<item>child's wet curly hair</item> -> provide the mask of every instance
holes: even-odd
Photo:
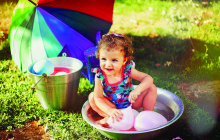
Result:
[[[132,58],[133,51],[132,42],[129,38],[118,33],[109,33],[105,35],[103,35],[103,36],[99,43],[98,48],[96,52],[96,58],[99,58],[101,48],[102,49],[106,49],[108,50],[113,49],[117,49],[115,50],[119,49],[119,46],[123,48],[119,51],[123,51],[124,53],[124,58],[127,58],[127,61],[131,60],[133,57]]]

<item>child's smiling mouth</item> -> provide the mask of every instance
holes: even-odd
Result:
[[[108,71],[112,71],[113,69],[108,68],[104,68]]]

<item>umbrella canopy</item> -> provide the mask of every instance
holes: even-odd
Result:
[[[72,57],[79,59],[83,61],[84,59],[84,54],[83,54],[85,50],[94,46],[96,42],[96,34],[99,30],[104,34],[108,32],[112,24],[112,16],[113,12],[114,0],[38,0],[36,4],[30,0],[19,0],[19,1],[14,11],[12,16],[12,20],[9,32],[9,39],[11,50],[12,58],[17,65],[21,71],[27,71],[28,66],[33,63],[41,59],[52,57],[56,57],[64,52],[67,56]]]

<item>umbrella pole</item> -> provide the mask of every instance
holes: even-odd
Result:
[[[31,0],[27,0],[36,6],[37,4]]]

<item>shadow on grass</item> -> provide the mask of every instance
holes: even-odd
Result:
[[[5,41],[1,43],[0,46],[0,61],[3,60],[11,60],[11,56],[10,47],[8,41]]]
[[[138,64],[142,66],[144,65],[148,67],[153,67],[157,68],[164,65],[167,61],[172,62],[171,66],[174,68],[172,70],[181,72],[185,71],[185,72],[194,74],[199,75],[200,79],[204,77],[204,79],[211,80],[216,79],[220,79],[219,69],[220,67],[220,56],[219,58],[220,50],[220,43],[213,44],[209,43],[196,39],[192,38],[188,39],[184,39],[176,38],[170,35],[166,36],[131,36],[133,41],[134,53],[134,61]],[[142,69],[144,67],[139,67]]]
[[[9,3],[13,3],[11,2],[15,3],[18,3],[19,0],[1,0],[0,3],[0,4]]]

